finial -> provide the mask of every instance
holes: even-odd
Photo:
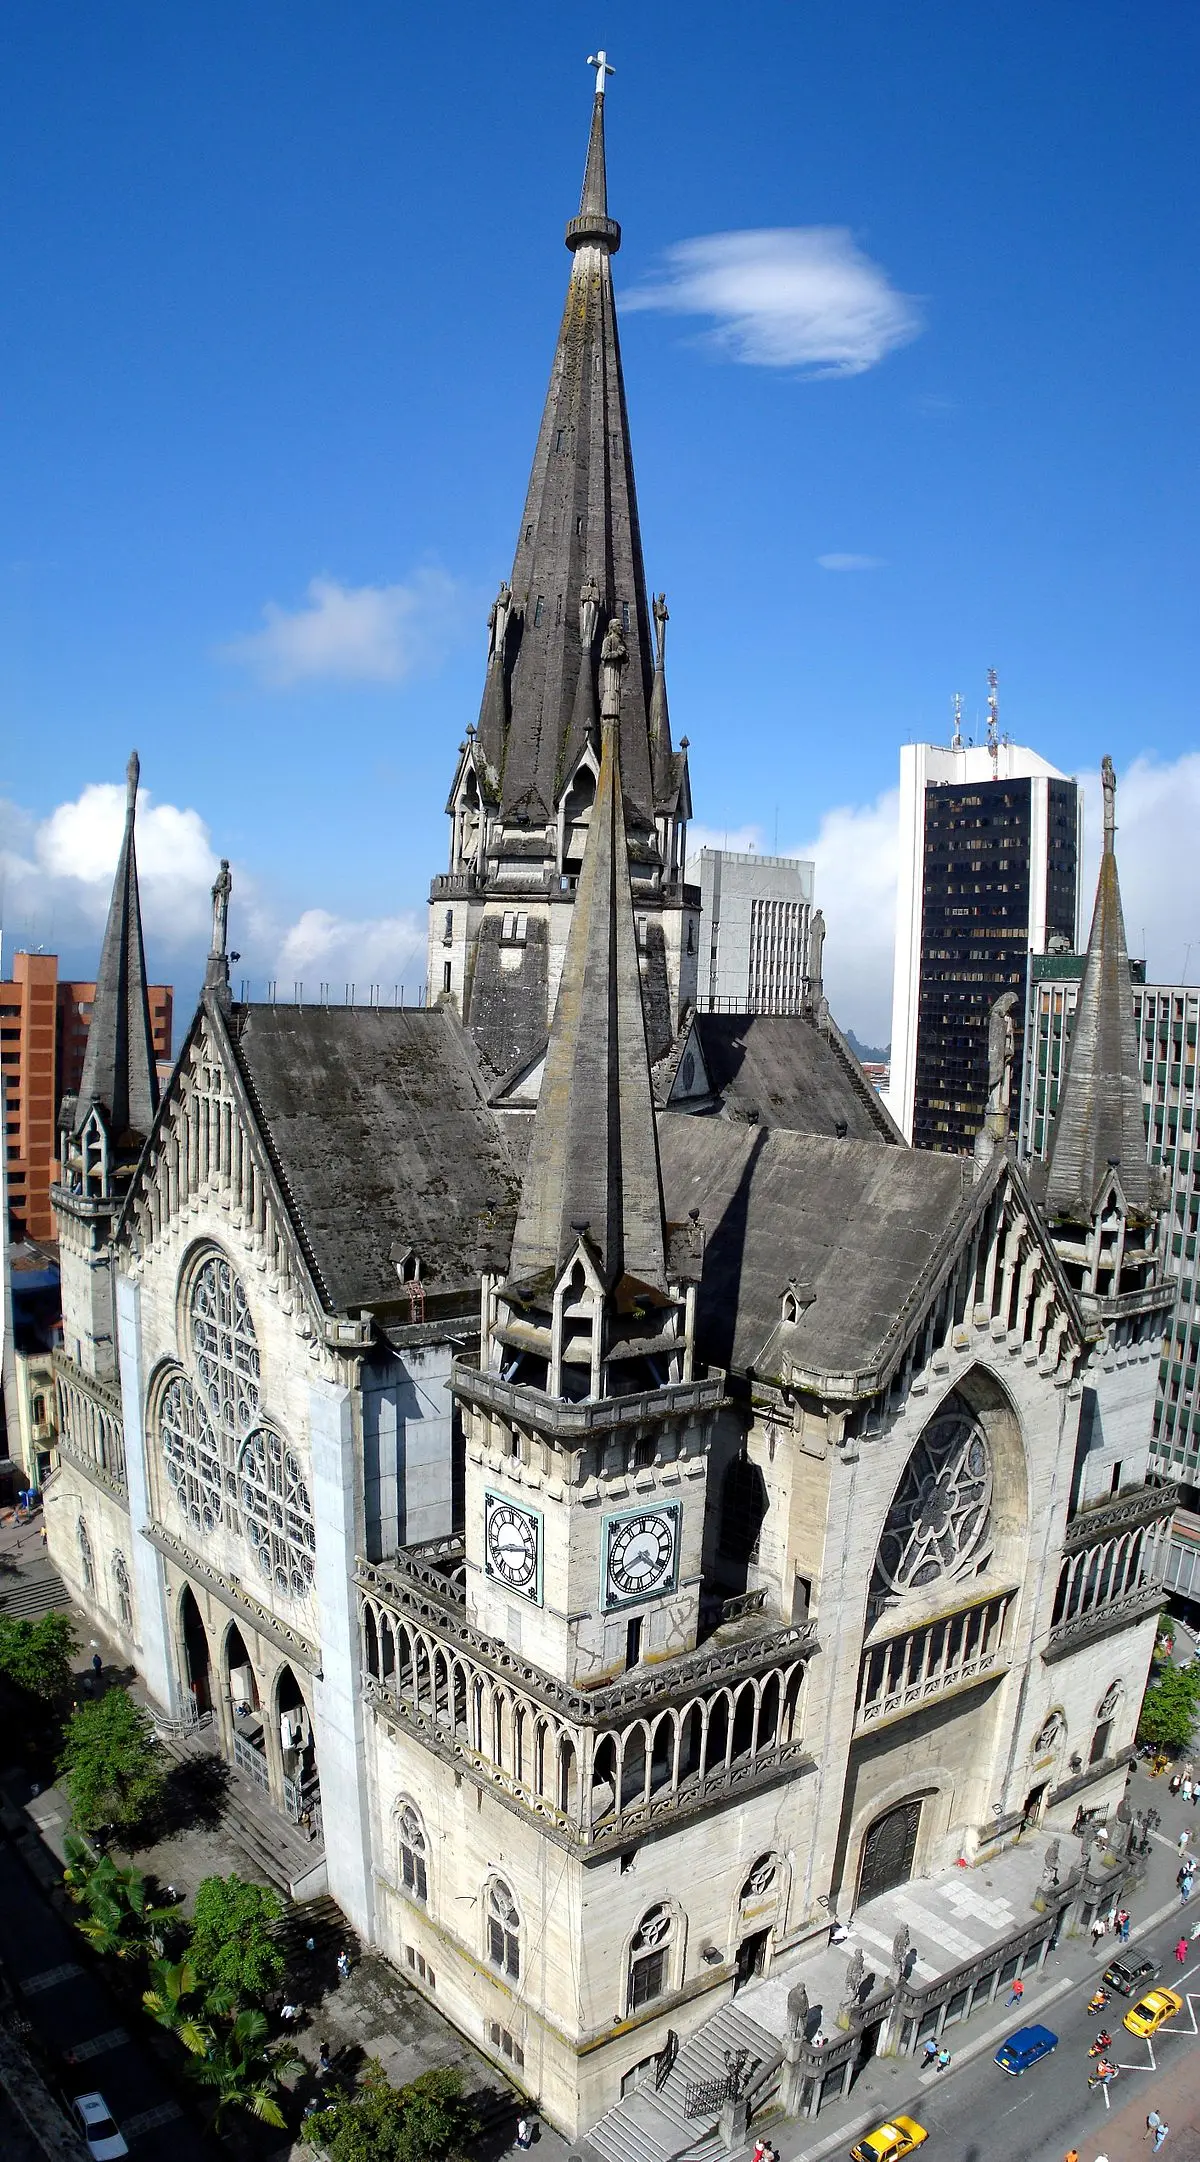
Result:
[[[127,810],[132,811],[135,804],[140,774],[140,761],[136,749],[131,752],[127,765]]]
[[[1102,760],[1101,773],[1104,800],[1103,823],[1103,846],[1105,855],[1114,852],[1116,776],[1111,757],[1106,754]]]
[[[601,721],[606,723],[619,721],[621,698],[621,674],[628,662],[628,652],[616,617],[610,620],[606,631],[601,656]]]
[[[653,614],[656,638],[656,665],[660,668],[665,667],[666,626],[669,618],[665,592],[653,595]]]
[[[597,54],[588,56],[587,65],[596,71],[595,97],[602,99],[605,95],[606,86],[605,78],[614,74],[616,70],[608,63],[606,51],[600,50]]]
[[[961,730],[962,696],[956,691],[953,695],[953,703],[954,726],[951,745],[952,750],[960,750],[964,747]]]

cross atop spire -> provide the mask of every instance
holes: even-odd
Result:
[[[615,70],[608,62],[606,53],[602,48],[597,54],[588,56],[587,65],[595,70],[596,76],[595,96],[599,99],[604,98],[606,87],[605,78],[614,74]]]
[[[604,77],[614,71],[608,66],[605,53],[601,52],[587,62],[597,70],[597,80],[579,215],[567,223],[566,244],[573,251],[587,243],[601,246],[609,253],[616,253],[620,245],[620,225],[608,216],[604,127]]]

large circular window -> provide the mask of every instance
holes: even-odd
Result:
[[[238,1465],[239,1491],[245,1534],[255,1554],[261,1573],[283,1594],[303,1598],[312,1582],[315,1540],[310,1499],[297,1458],[280,1435],[271,1428],[261,1427],[252,1432],[241,1449]]]
[[[874,1589],[900,1594],[948,1576],[954,1578],[975,1573],[987,1561],[991,1544],[992,1465],[986,1436],[970,1405],[953,1393],[922,1433],[910,1457],[892,1503],[878,1549]]]

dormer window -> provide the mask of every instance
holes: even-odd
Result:
[[[401,1283],[408,1286],[420,1281],[422,1273],[421,1257],[416,1250],[410,1247],[397,1245],[393,1247],[391,1256]]]

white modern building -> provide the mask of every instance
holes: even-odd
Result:
[[[977,747],[957,740],[949,747],[914,742],[901,748],[898,869],[889,1108],[907,1139],[916,1146],[968,1153],[986,1108],[987,1018],[996,999],[1014,990],[1021,1018],[1027,952],[1042,953],[1055,933],[1073,948],[1076,943],[1082,805],[1078,787],[1030,748],[999,739]]]
[[[804,1003],[813,916],[814,867],[811,862],[759,853],[704,848],[699,857],[701,921],[698,1003],[704,1011],[764,1014],[798,1013]]]

